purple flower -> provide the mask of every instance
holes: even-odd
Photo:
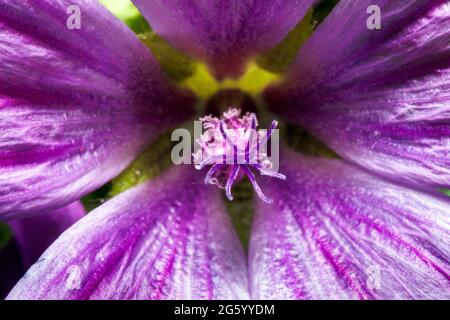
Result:
[[[223,299],[244,298],[283,299],[450,299],[450,199],[437,191],[450,185],[450,6],[447,0],[342,0],[302,47],[280,83],[265,92],[266,103],[273,113],[303,127],[328,145],[341,157],[337,160],[310,156],[282,147],[280,169],[287,180],[261,176],[258,181],[273,203],[256,200],[248,254],[246,255],[227,214],[220,191],[204,182],[204,174],[191,166],[174,166],[153,180],[137,185],[103,204],[64,232],[46,251],[10,293],[8,299]],[[181,91],[169,81],[148,49],[125,26],[94,0],[0,0],[0,220],[11,220],[52,211],[77,200],[114,178],[165,129],[194,116],[192,94]],[[251,58],[275,46],[298,24],[312,4],[313,0],[171,1],[134,0],[154,30],[175,47],[208,64],[218,78],[240,75]],[[66,28],[67,8],[74,3],[82,9],[82,29],[70,30]],[[367,8],[375,3],[382,11],[382,30],[367,29]],[[234,169],[228,174],[237,179]]]

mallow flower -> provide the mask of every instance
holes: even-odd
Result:
[[[154,178],[143,181],[105,202],[66,230],[37,261],[9,294],[8,299],[417,299],[450,299],[450,199],[438,191],[450,187],[450,3],[446,0],[341,0],[301,47],[278,81],[258,97],[277,119],[297,125],[327,145],[336,153],[335,158],[306,154],[283,144],[280,149],[280,171],[276,172],[264,154],[242,165],[224,163],[218,157],[191,165],[172,166]],[[45,214],[73,203],[117,176],[166,130],[200,115],[211,132],[199,140],[209,155],[223,155],[222,143],[232,136],[231,146],[245,145],[251,140],[248,130],[256,126],[256,116],[265,112],[246,112],[244,106],[234,105],[224,114],[211,115],[200,106],[193,112],[194,94],[176,87],[141,40],[95,0],[0,0],[0,220],[8,221]],[[175,48],[206,64],[218,80],[241,76],[249,62],[271,50],[293,31],[314,3],[310,0],[207,1],[195,0],[133,0],[154,31]],[[250,179],[256,192],[248,252],[243,247],[234,230],[224,203],[233,198],[233,182]],[[70,30],[66,24],[68,6],[80,7],[82,28]],[[381,28],[368,28],[368,8],[376,4],[381,14]]]

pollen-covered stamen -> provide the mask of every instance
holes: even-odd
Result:
[[[193,156],[196,169],[200,170],[207,166],[212,165],[205,176],[205,183],[215,185],[225,190],[227,198],[232,202],[233,198],[231,190],[234,183],[247,176],[259,197],[266,202],[271,203],[271,200],[264,195],[257,182],[254,174],[251,170],[256,170],[262,175],[285,180],[285,176],[273,170],[273,164],[270,157],[266,154],[266,145],[271,137],[278,124],[277,121],[273,121],[268,131],[260,132],[256,131],[258,124],[255,113],[247,113],[241,117],[241,111],[233,107],[223,114],[221,119],[215,117],[209,116],[200,119],[203,123],[204,132],[197,142],[201,148]]]

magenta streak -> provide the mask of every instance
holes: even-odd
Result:
[[[390,231],[380,226],[373,222],[372,226],[373,228],[382,234],[384,233],[392,239],[398,243],[403,245],[416,254],[417,257],[425,263],[432,266],[433,268],[443,275],[446,279],[450,281],[450,275],[433,261],[428,258],[423,254],[416,248],[410,244],[406,242]]]
[[[428,258],[415,247],[411,244],[402,239],[390,230],[383,226],[372,221],[367,219],[367,217],[360,215],[356,215],[358,216],[353,216],[353,219],[357,218],[380,233],[381,234],[386,236],[401,245],[407,248],[413,252],[416,256],[426,264],[431,266],[440,273],[447,279],[450,280],[450,275],[433,261]],[[353,208],[354,207],[347,205],[345,201],[342,205],[349,209],[347,210],[353,212],[358,212],[358,210]]]
[[[45,146],[30,145],[18,145],[15,150],[6,150],[0,151],[0,167],[16,166],[21,165],[25,165],[37,163],[44,163],[55,159],[61,157],[69,157],[76,152],[80,152],[82,150],[78,150],[78,146],[74,145]]]
[[[295,297],[298,299],[310,299],[312,298],[308,291],[305,287],[305,285],[302,280],[298,275],[293,266],[298,266],[298,261],[291,255],[289,250],[286,250],[286,255],[284,258],[287,267],[286,269],[287,277],[291,279],[293,278],[299,280],[292,283],[288,285],[294,292]],[[291,214],[301,230],[303,227],[299,221],[295,217],[293,212],[291,210]],[[288,242],[284,245],[293,247]],[[274,221],[278,221],[275,218]],[[282,212],[282,210],[279,211]]]
[[[363,288],[359,287],[353,280],[350,276],[345,267],[338,263],[326,244],[316,236],[317,234],[316,227],[310,224],[307,218],[304,218],[305,222],[310,226],[306,227],[315,230],[312,232],[314,240],[319,246],[320,250],[325,258],[329,261],[336,273],[338,277],[342,276],[352,289],[353,291],[357,293],[360,299],[365,299]],[[303,223],[299,220],[302,218],[296,214],[293,214],[295,220],[299,226]]]
[[[166,264],[165,263],[164,269],[161,275],[161,279],[158,281],[156,283],[154,291],[152,294],[151,298],[155,300],[161,300],[162,292],[163,288],[167,286],[167,284],[166,280],[171,279],[170,274],[173,273],[173,268],[175,263],[176,255],[178,250],[178,246],[173,246],[173,248],[171,251],[170,258]]]
[[[213,299],[214,291],[214,286],[212,274],[212,258],[209,246],[209,242],[204,240],[203,244],[206,252],[205,253],[206,259],[208,262],[206,265],[207,272],[207,276],[205,275],[207,286],[208,299]],[[207,240],[208,237],[208,228],[209,224],[205,222],[204,226],[205,230],[204,233]]]
[[[149,221],[146,223],[136,222],[137,228],[134,228],[132,224],[128,230],[135,230],[127,233],[128,236],[118,243],[114,251],[110,253],[107,260],[103,263],[98,263],[94,262],[92,268],[90,268],[89,276],[82,285],[82,289],[77,291],[73,298],[79,300],[83,300],[89,298],[96,289],[103,278],[120,260],[124,255],[124,253],[136,243],[142,234],[142,232],[153,222]],[[51,283],[49,283],[43,296],[46,296],[53,288],[57,278],[62,286],[67,276],[67,269],[64,267]],[[75,258],[71,263],[73,265],[82,265],[82,262]],[[91,261],[96,261],[93,257]]]
[[[326,259],[330,262],[338,277],[342,276],[349,285],[358,295],[359,299],[366,299],[363,292],[363,289],[356,284],[353,280],[349,273],[344,266],[338,263],[336,259],[328,248],[327,244],[318,238],[315,238],[315,242],[319,244],[320,250]]]
[[[149,264],[146,268],[147,270],[151,270],[153,267],[157,259],[155,258],[159,257],[164,249],[164,248],[167,243],[167,241],[163,242],[165,243],[161,243],[161,244],[157,249],[156,255],[155,253],[154,255],[155,259],[151,260]],[[140,277],[137,278],[135,282],[137,285],[141,285],[142,283],[142,277],[144,277],[148,276],[147,273],[142,272]],[[158,233],[155,236],[155,240],[145,249],[148,250],[153,247],[154,243],[161,239],[161,238]],[[167,236],[171,236],[170,234]],[[133,289],[136,291],[138,290]]]

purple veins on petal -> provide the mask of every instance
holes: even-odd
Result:
[[[295,0],[250,0],[230,1],[212,0],[208,1],[200,0],[157,1],[133,0],[134,3],[144,16],[157,34],[164,38],[174,47],[185,52],[194,57],[207,63],[217,77],[222,79],[229,76],[233,77],[241,75],[250,59],[279,43],[301,20],[314,1],[310,0],[299,1]]]
[[[238,182],[247,176],[259,197],[265,202],[271,203],[271,200],[265,196],[258,184],[252,169],[257,169],[260,174],[271,177],[285,180],[286,176],[273,170],[273,165],[272,160],[268,155],[266,149],[267,144],[278,124],[277,120],[273,120],[268,132],[260,132],[256,131],[258,122],[255,114],[248,112],[241,117],[241,110],[235,108],[231,108],[226,112],[224,112],[221,119],[212,116],[208,116],[200,119],[203,123],[203,127],[206,131],[203,134],[197,141],[201,148],[193,155],[195,167],[199,171],[208,165],[212,165],[205,177],[205,184],[210,184],[215,185],[225,190],[227,198],[231,201],[233,200],[232,191],[232,187],[235,182]]]
[[[173,86],[151,53],[141,42],[136,35],[97,1],[65,0],[42,0],[38,1],[0,1],[0,221],[9,221],[55,210],[64,206],[97,189],[118,175],[150,144],[166,129],[190,117],[194,113],[190,106],[193,97]],[[66,25],[67,9],[71,5],[78,5],[82,13],[82,23],[85,27],[75,31],[68,29]]]
[[[450,75],[450,8],[448,0],[424,1],[392,0],[376,0],[383,14],[382,30],[368,30],[366,8],[375,1],[369,0],[355,1],[341,1],[327,18],[301,48],[295,61],[290,67],[282,83],[268,90],[266,96],[269,108],[276,114],[302,127],[328,146],[340,156],[378,174],[415,188],[431,190],[449,188],[450,174],[450,97],[449,93]]]
[[[447,299],[450,295],[450,221],[448,217],[450,202],[445,198],[437,197],[399,185],[394,184],[340,160],[309,157],[285,148],[279,167],[290,177],[288,181],[261,181],[262,186],[275,202],[269,206],[261,202],[256,205],[249,249],[249,274],[251,299]]]
[[[8,299],[65,299],[124,300],[167,299],[249,299],[245,254],[223,205],[223,201],[216,190],[201,183],[192,183],[200,178],[201,174],[189,167],[179,166],[172,168],[157,178],[130,189],[108,201],[84,217],[60,236],[47,250],[9,294]]]

